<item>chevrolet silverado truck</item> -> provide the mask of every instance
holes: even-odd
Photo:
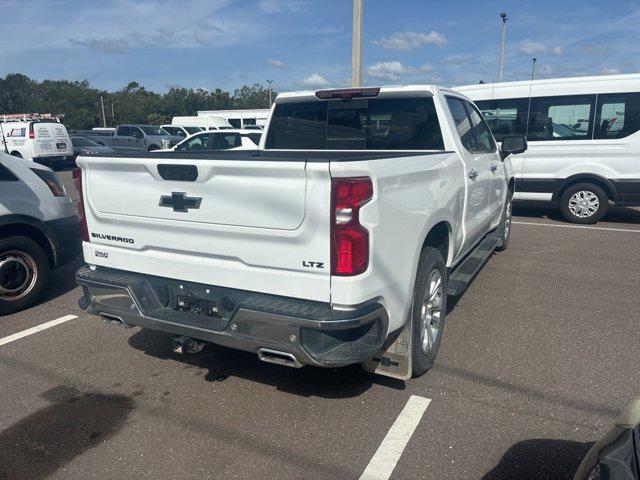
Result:
[[[195,352],[208,342],[255,353],[263,361],[295,367],[306,365],[333,367],[362,363],[368,370],[400,379],[422,375],[433,365],[443,334],[448,295],[460,295],[494,250],[505,250],[509,240],[514,182],[509,156],[526,150],[525,138],[506,137],[500,151],[479,110],[462,94],[437,86],[337,89],[279,94],[257,151],[180,152],[79,156],[75,175],[79,192],[85,266],[76,273],[84,292],[79,304],[86,311],[112,323],[173,333],[175,352]]]

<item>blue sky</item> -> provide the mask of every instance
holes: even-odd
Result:
[[[172,86],[228,89],[272,79],[277,91],[347,85],[350,74],[352,0],[117,0],[113,1],[1,0],[3,46],[0,50],[0,74],[23,73],[35,79],[89,80],[96,88],[115,90],[134,80],[155,91],[165,91]],[[531,57],[538,57],[537,77],[549,77],[640,72],[640,1],[618,0],[613,2],[582,0],[495,1],[364,0],[363,65],[365,84],[439,83],[452,86],[497,78],[500,35],[500,11],[506,11],[509,16],[504,80],[526,79],[530,75]]]

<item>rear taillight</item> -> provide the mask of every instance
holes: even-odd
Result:
[[[336,89],[319,90],[315,92],[316,97],[320,99],[339,99],[348,100],[361,97],[374,97],[378,95],[380,91],[380,87],[370,87],[366,88],[358,88]]]
[[[52,194],[56,197],[66,197],[68,196],[64,186],[60,180],[60,179],[55,173],[48,170],[35,169],[31,169],[33,173],[37,175],[49,188]]]
[[[75,168],[73,171],[73,178],[74,184],[78,194],[78,201],[77,206],[80,229],[81,236],[83,241],[88,242],[90,241],[89,238],[88,228],[84,206],[84,200],[82,180],[82,170],[79,168]]]
[[[331,219],[332,223],[331,240],[331,275],[351,276],[363,273],[368,268],[369,254],[369,231],[359,223],[360,207],[370,200],[373,194],[373,187],[371,179],[367,177],[355,177],[351,178],[332,178],[332,204]]]
[[[34,127],[33,123],[30,123],[29,126],[29,137],[30,139],[34,139],[35,138]]]

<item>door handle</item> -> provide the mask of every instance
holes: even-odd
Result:
[[[468,177],[471,179],[475,179],[478,175],[478,171],[474,169],[471,169],[468,174]]]
[[[494,164],[492,164],[490,168],[491,172],[496,172],[498,168],[498,166]]]

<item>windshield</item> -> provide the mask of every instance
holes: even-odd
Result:
[[[164,136],[169,135],[167,132],[160,127],[156,126],[141,126],[140,128],[148,135],[153,135]]]
[[[199,127],[182,127],[190,134],[194,134],[204,130]]]
[[[98,146],[96,143],[85,137],[72,137],[71,139],[74,147],[94,147]]]

